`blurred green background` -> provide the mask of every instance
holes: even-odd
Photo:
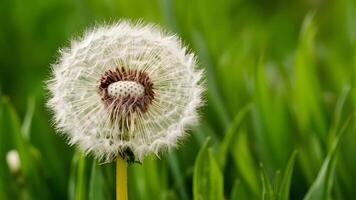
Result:
[[[180,35],[186,44],[197,53],[200,66],[206,70],[207,82],[206,105],[201,112],[201,124],[192,130],[190,135],[177,149],[162,153],[161,159],[151,157],[146,159],[142,165],[134,164],[129,167],[129,199],[136,199],[296,199],[353,199],[356,186],[356,124],[355,118],[356,96],[356,0],[304,0],[294,1],[272,0],[154,0],[148,1],[116,0],[0,0],[0,199],[115,199],[115,164],[98,163],[89,157],[85,157],[73,147],[67,146],[65,139],[55,133],[50,121],[50,113],[45,109],[46,93],[44,82],[50,75],[50,64],[55,62],[58,55],[58,48],[68,46],[71,38],[80,36],[86,28],[103,22],[110,23],[122,18],[139,19],[160,24],[165,28]],[[20,157],[21,168],[10,170],[6,158],[10,149],[16,149]]]

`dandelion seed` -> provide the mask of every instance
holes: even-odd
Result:
[[[127,21],[122,21],[114,25],[98,27],[86,33],[83,38],[73,41],[69,48],[61,50],[59,61],[52,66],[53,76],[48,82],[50,94],[48,105],[54,112],[54,121],[56,126],[68,139],[70,144],[77,145],[86,153],[90,153],[100,160],[110,161],[119,155],[124,158],[143,160],[144,156],[150,153],[158,154],[160,150],[175,146],[178,140],[183,137],[188,126],[195,124],[198,118],[197,109],[202,105],[202,71],[197,69],[195,56],[184,47],[178,37],[166,33],[159,28],[150,24],[134,23]]]

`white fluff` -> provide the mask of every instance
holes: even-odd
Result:
[[[17,151],[18,150],[9,150],[11,151],[7,152],[6,157],[6,161],[9,168],[12,174],[13,172],[14,174],[19,172],[21,167],[21,163],[19,155]]]
[[[154,153],[158,156],[159,151],[176,145],[178,140],[184,136],[187,127],[197,122],[198,117],[197,110],[202,104],[202,81],[203,71],[197,69],[195,56],[184,47],[177,36],[168,34],[156,26],[150,24],[134,23],[127,21],[122,21],[113,25],[107,25],[88,31],[83,38],[72,41],[70,47],[60,51],[60,57],[57,63],[52,66],[52,77],[47,83],[50,94],[48,105],[54,113],[55,127],[69,139],[70,144],[78,145],[84,152],[93,154],[97,158],[104,161],[110,161],[126,148],[129,147],[141,162],[146,154]],[[121,133],[120,126],[110,123],[110,115],[97,92],[98,82],[104,72],[121,65],[127,69],[145,70],[154,84],[155,97],[147,112],[137,114],[135,119],[134,126],[130,127],[130,132],[135,135],[128,140],[122,140],[118,137]]]

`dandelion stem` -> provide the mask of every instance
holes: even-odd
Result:
[[[126,200],[128,199],[127,190],[127,161],[120,156],[117,156],[116,173],[116,200]]]

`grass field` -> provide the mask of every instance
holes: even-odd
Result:
[[[160,159],[153,157],[146,158],[142,165],[134,164],[128,168],[129,199],[191,199],[200,200],[239,199],[275,199],[338,200],[354,198],[356,183],[356,0],[308,0],[292,1],[272,0],[268,1],[256,0],[156,0],[147,1],[120,0],[74,0],[0,0],[0,199],[93,199],[115,199],[115,164],[98,163],[90,157],[86,157],[73,147],[68,146],[65,139],[55,133],[50,121],[51,115],[45,107],[46,93],[44,82],[50,75],[50,64],[57,60],[58,48],[68,46],[71,38],[80,36],[86,28],[105,22],[114,22],[120,18],[141,19],[158,24],[182,37],[185,43],[197,54],[200,67],[205,69],[207,82],[206,104],[201,111],[201,122],[177,149],[162,153]],[[16,148],[21,160],[21,169],[11,172],[6,161],[7,153]]]

